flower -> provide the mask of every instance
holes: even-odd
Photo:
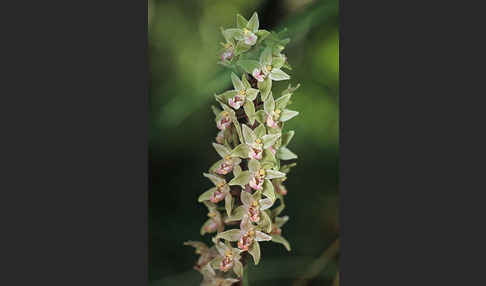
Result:
[[[217,209],[217,205],[213,204],[215,203],[204,201],[205,204],[208,209],[208,215],[206,215],[210,218],[202,225],[200,232],[202,236],[203,235],[207,233],[220,232],[224,230],[224,225],[221,214],[220,213]]]
[[[244,30],[243,28],[244,36],[244,43],[250,46],[253,46],[256,42],[258,37],[251,31],[245,28]]]
[[[228,241],[237,241],[238,248],[242,251],[249,251],[255,259],[255,255],[254,251],[259,251],[258,241],[269,241],[273,238],[271,236],[260,231],[251,223],[248,216],[244,216],[240,224],[240,229],[233,229],[220,233],[215,237],[224,239]],[[255,263],[257,264],[258,259]],[[258,250],[255,249],[258,248]]]
[[[240,197],[247,214],[250,220],[251,221],[257,223],[260,221],[260,212],[265,210],[271,207],[273,204],[272,200],[268,198],[264,199],[259,199],[255,198],[255,196],[259,196],[259,193],[255,193],[255,195],[253,196],[247,192],[242,192]]]
[[[226,92],[222,96],[223,98],[227,98],[227,101],[230,106],[236,110],[237,110],[246,103],[253,105],[253,101],[256,97],[259,91],[260,90],[252,88],[250,84],[247,80],[244,73],[241,80],[233,73],[231,73],[231,77],[234,89]]]
[[[231,215],[232,203],[232,196],[230,192],[230,188],[225,179],[224,178],[213,174],[203,173],[203,175],[212,181],[215,186],[205,192],[199,196],[198,200],[199,202],[210,201],[213,203],[217,203],[225,199],[225,206],[228,217]]]
[[[227,44],[226,46],[225,44],[225,49],[222,53],[221,56],[221,60],[224,61],[231,60],[233,58],[234,54],[234,49],[232,45],[231,44]]]
[[[230,286],[234,283],[240,281],[239,279],[230,278],[226,278],[218,276],[214,270],[210,265],[209,263],[202,267],[199,271],[203,276],[203,280],[200,285],[203,286]]]
[[[263,73],[261,69],[257,68],[255,68],[252,72],[253,77],[258,81],[261,82],[263,82],[265,78],[265,74]]]
[[[219,118],[217,121],[217,128],[221,130],[225,130],[227,127],[231,125],[231,119],[228,112],[226,111],[222,111],[220,114]]]
[[[220,268],[218,269],[223,272],[227,272],[232,269],[238,277],[241,277],[243,273],[243,266],[240,260],[240,256],[241,250],[237,248],[233,248],[228,242],[226,244],[220,241],[218,241],[215,246],[219,254],[211,263],[214,267]]]
[[[270,166],[266,165],[262,165],[259,161],[251,158],[248,164],[250,175],[250,179],[249,183],[250,187],[256,190],[262,190],[265,179],[269,180],[281,178],[285,177],[285,173],[271,169],[266,169]]]
[[[224,142],[224,130],[220,130],[222,131],[219,131],[215,139],[219,144],[223,144]]]
[[[264,111],[266,118],[266,125],[271,128],[278,128],[280,122],[284,122],[289,120],[299,114],[299,112],[291,110],[285,108],[290,97],[291,96],[285,95],[276,100],[275,101],[271,92],[267,97],[264,103]]]
[[[234,167],[240,164],[241,163],[241,159],[237,157],[232,157],[231,154],[231,150],[225,146],[221,144],[219,144],[213,143],[213,146],[217,152],[222,158],[222,159],[216,162],[210,169],[211,172],[215,171],[214,172],[221,175],[225,175],[232,171]]]
[[[186,245],[191,246],[195,248],[195,253],[200,255],[196,264],[194,267],[196,270],[200,270],[206,265],[215,257],[219,254],[218,253],[214,245],[210,249],[205,243],[197,241],[188,241],[183,243]]]

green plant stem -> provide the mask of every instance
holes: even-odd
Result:
[[[248,272],[248,268],[250,267],[245,267],[242,279],[242,286],[249,286]]]

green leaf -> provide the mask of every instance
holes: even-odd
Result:
[[[283,244],[287,251],[290,251],[291,249],[289,242],[283,237],[279,235],[272,235],[272,241],[278,243]]]
[[[245,143],[250,144],[254,142],[257,138],[255,134],[252,129],[245,124],[243,124],[242,127],[243,139],[244,137]]]
[[[259,25],[259,21],[258,16],[256,12],[254,12],[252,16],[248,22],[248,26],[247,24],[248,29],[255,33],[258,31]]]
[[[202,194],[199,196],[198,201],[199,202],[207,201],[210,200],[211,195],[218,189],[215,187],[212,188],[206,191]]]
[[[263,82],[258,82],[257,86],[259,88],[262,101],[266,101],[267,98],[270,93],[271,93],[272,83],[271,79],[268,77],[266,78],[265,78]]]
[[[231,152],[231,156],[233,157],[248,158],[248,155],[250,151],[250,147],[246,144],[242,143],[235,147]]]
[[[216,237],[219,238],[229,241],[238,241],[240,237],[240,230],[238,229],[233,229],[219,233]]]
[[[267,116],[264,110],[260,110],[255,113],[255,119],[260,123],[262,124],[260,125],[264,125],[266,120],[266,116]]]
[[[279,120],[283,122],[287,121],[296,116],[300,113],[299,112],[287,109],[282,110]]]
[[[267,98],[264,103],[264,110],[267,114],[271,114],[275,109],[275,104],[274,99],[272,94],[270,92],[270,94]]]
[[[298,158],[298,156],[289,150],[289,149],[285,147],[281,147],[278,151],[277,149],[276,157],[282,160],[289,160]]]
[[[241,29],[246,28],[248,24],[248,22],[242,15],[238,14],[237,15],[237,19],[236,24],[237,22],[237,27]]]
[[[254,60],[244,60],[240,59],[239,61],[238,59],[237,65],[238,65],[247,73],[252,74],[253,70],[259,68],[259,62]]]
[[[287,94],[280,97],[276,100],[275,99],[276,108],[281,110],[285,108],[287,105],[291,97],[291,94]]]
[[[268,134],[270,135],[265,135],[262,137],[263,145],[264,143],[264,148],[266,149],[273,145],[277,141],[280,136],[280,134]]]
[[[237,75],[232,72],[231,74],[231,78],[234,88],[239,91],[240,90],[244,89],[244,86],[242,82]]]
[[[273,68],[269,75],[270,78],[275,81],[287,80],[291,77],[280,69],[276,68],[274,70]]]
[[[248,250],[248,252],[252,255],[254,262],[255,265],[259,265],[258,264],[260,260],[261,252],[259,244],[255,239],[252,244]]]
[[[262,53],[260,57],[260,64],[263,66],[271,65],[272,61],[272,51],[271,47],[266,47]]]
[[[269,198],[273,201],[275,201],[275,194],[273,185],[270,180],[266,179],[265,178],[263,186],[263,190],[262,192],[265,196]]]
[[[283,134],[282,135],[282,139],[281,146],[286,147],[289,143],[293,137],[295,133],[296,132],[292,130],[287,132]]]
[[[231,152],[228,148],[223,145],[215,143],[212,144],[217,153],[223,158],[224,158],[230,154]]]
[[[243,106],[245,112],[248,117],[249,120],[251,125],[253,125],[255,120],[255,109],[254,105],[252,101],[246,100]]]
[[[228,184],[231,186],[232,185],[238,185],[243,186],[249,183],[251,176],[249,171],[242,171],[238,176],[233,178]]]

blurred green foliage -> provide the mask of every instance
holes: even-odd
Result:
[[[255,11],[259,13],[261,28],[278,31],[287,27],[291,41],[285,52],[293,68],[290,82],[294,85],[301,82],[301,87],[293,96],[292,109],[299,110],[300,115],[286,124],[285,129],[297,131],[289,147],[299,155],[298,164],[286,181],[288,189],[286,214],[291,218],[282,232],[292,245],[292,252],[287,252],[280,244],[262,243],[262,260],[259,266],[250,268],[250,285],[290,285],[305,272],[309,266],[338,236],[338,165],[339,111],[338,106],[339,80],[338,1],[295,0],[261,1],[255,0],[239,1],[192,0],[164,1],[149,0],[149,175],[149,279],[153,285],[198,285],[201,276],[191,268],[196,258],[192,248],[181,245],[186,240],[209,240],[199,236],[199,228],[206,219],[206,208],[197,202],[198,195],[210,187],[210,182],[201,175],[218,157],[211,145],[217,132],[210,106],[215,103],[213,95],[231,87],[229,72],[217,64],[219,43],[223,40],[218,27],[234,26],[236,12],[248,17]],[[336,272],[335,259],[308,285],[330,285]],[[289,83],[277,83],[277,92]]]

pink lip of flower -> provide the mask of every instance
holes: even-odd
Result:
[[[206,232],[211,233],[211,232],[215,232],[216,231],[218,227],[217,223],[213,220],[212,220],[210,224],[208,224],[205,228]]]
[[[263,153],[261,149],[250,147],[249,157],[252,158],[256,159],[257,160],[261,160],[262,158],[262,153]]]
[[[264,77],[265,77],[263,73],[260,69],[254,69],[252,73],[253,76],[257,81],[262,82],[264,81]]]
[[[260,179],[255,176],[253,177],[252,177],[249,183],[250,187],[256,190],[261,190],[263,185],[264,180],[262,179]]]
[[[225,257],[221,262],[220,266],[220,270],[224,272],[226,272],[232,268],[233,266],[233,259],[230,257]]]
[[[210,200],[210,201],[214,203],[218,203],[224,199],[226,195],[226,193],[222,191],[218,190],[217,190],[211,195]]]
[[[230,106],[237,110],[238,109],[243,105],[245,101],[244,98],[241,97],[237,95],[228,100]]]
[[[233,56],[233,52],[232,50],[228,50],[224,52],[223,52],[221,56],[222,61],[228,60],[232,58]]]
[[[254,34],[250,32],[248,32],[248,33],[244,38],[244,40],[245,44],[246,44],[251,46],[255,44],[257,40],[257,36]]]
[[[267,115],[267,121],[266,119],[267,126],[272,127],[270,128],[274,128],[278,127],[278,123],[275,121],[273,119],[271,115]]]
[[[223,175],[227,174],[233,170],[233,166],[232,162],[223,162],[220,166],[216,171],[216,173]]]
[[[218,121],[217,125],[218,129],[223,130],[227,128],[231,123],[231,119],[228,117],[224,117],[219,121]]]

